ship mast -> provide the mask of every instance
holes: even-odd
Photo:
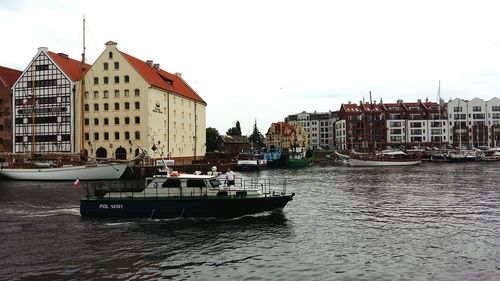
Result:
[[[35,149],[36,145],[35,144],[35,102],[36,101],[35,94],[35,68],[34,70],[35,65],[35,61],[34,59],[31,65],[31,83],[32,81],[31,89],[32,93],[31,98],[31,137],[32,137],[31,144],[31,152],[33,158],[36,154]]]
[[[85,93],[85,48],[86,50],[85,43],[85,17],[83,17],[83,49],[81,65],[81,69],[82,73],[80,89],[80,101],[81,133],[80,153],[82,157],[83,156],[85,155],[84,145],[85,139],[85,123],[84,119],[85,117],[85,112],[84,114],[85,107],[84,105],[85,99],[84,95]]]

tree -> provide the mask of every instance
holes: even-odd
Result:
[[[235,127],[230,128],[226,133],[227,135],[234,136],[241,136],[242,134],[241,130],[240,123],[239,121],[236,121],[236,123]]]
[[[257,123],[255,122],[253,130],[253,132],[249,137],[249,141],[254,144],[254,148],[259,149],[263,147],[264,145],[264,138],[262,134],[260,132],[257,127]]]
[[[207,127],[209,128],[206,128],[206,147],[207,151],[215,151],[217,148],[217,140],[220,135],[219,134],[217,129],[211,127]]]

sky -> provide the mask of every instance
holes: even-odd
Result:
[[[311,112],[338,111],[342,103],[368,101],[371,90],[373,100],[386,102],[426,100],[437,101],[439,80],[441,85],[438,95],[446,101],[455,98],[472,99],[476,97],[486,100],[500,96],[500,31],[499,1],[438,1],[394,1],[380,0],[320,1],[266,0],[239,1],[151,0],[134,1],[126,0],[46,0],[42,1],[14,0],[0,0],[0,24],[2,31],[0,65],[24,71],[39,46],[47,47],[54,52],[62,52],[78,60],[82,52],[82,18],[86,19],[86,54],[88,63],[92,63],[104,49],[106,41],[118,42],[118,49],[142,60],[152,60],[170,73],[180,72],[193,89],[207,102],[206,126],[216,128],[222,135],[239,120],[244,134],[252,134],[254,123],[264,135],[272,122],[283,121],[286,116],[304,111]]]

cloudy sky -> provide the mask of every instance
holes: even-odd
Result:
[[[264,134],[272,122],[281,121],[288,115],[304,111],[336,111],[342,103],[369,100],[369,90],[376,101],[394,102],[398,99],[413,101],[419,99],[437,101],[438,81],[441,81],[441,97],[446,100],[458,97],[469,99],[476,97],[486,100],[500,96],[500,1],[403,1],[364,1],[360,0],[340,1],[277,1],[220,1],[216,0],[202,1],[56,0],[33,1],[21,0],[0,0],[0,24],[2,31],[0,65],[21,70],[25,68],[40,46],[48,47],[50,51],[66,53],[77,60],[82,52],[82,19],[84,14],[87,22],[87,59],[91,64],[104,49],[104,43],[110,40],[117,42],[119,49],[142,60],[152,59],[168,72],[181,72],[184,78],[207,102],[207,127],[215,127],[222,135],[239,120],[244,133],[251,133],[255,120],[260,131]]]

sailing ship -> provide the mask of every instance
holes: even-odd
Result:
[[[90,68],[85,62],[85,17],[83,20],[83,48],[82,59],[80,63],[81,81],[80,93],[81,99],[81,130],[80,155],[70,163],[55,160],[49,164],[46,162],[36,162],[36,158],[41,158],[42,152],[36,150],[39,149],[36,144],[37,139],[35,135],[37,131],[35,127],[36,118],[35,113],[44,108],[38,108],[38,101],[36,96],[35,85],[38,85],[40,81],[35,81],[35,57],[31,64],[31,91],[30,100],[27,99],[23,100],[23,107],[30,107],[21,111],[31,115],[31,138],[27,138],[31,143],[31,159],[28,161],[12,161],[12,163],[5,163],[0,166],[0,175],[16,180],[73,180],[77,179],[84,180],[94,180],[117,179],[121,177],[128,166],[127,162],[88,163],[87,152],[84,148],[85,137],[84,110],[85,72]]]
[[[355,167],[369,167],[392,166],[407,166],[418,165],[422,162],[418,155],[410,155],[402,151],[387,151],[380,153],[376,153],[375,149],[375,144],[373,138],[374,107],[372,101],[372,96],[370,90],[370,109],[369,109],[371,118],[370,122],[370,139],[371,153],[357,153],[355,152],[351,153],[350,158],[348,164]]]

